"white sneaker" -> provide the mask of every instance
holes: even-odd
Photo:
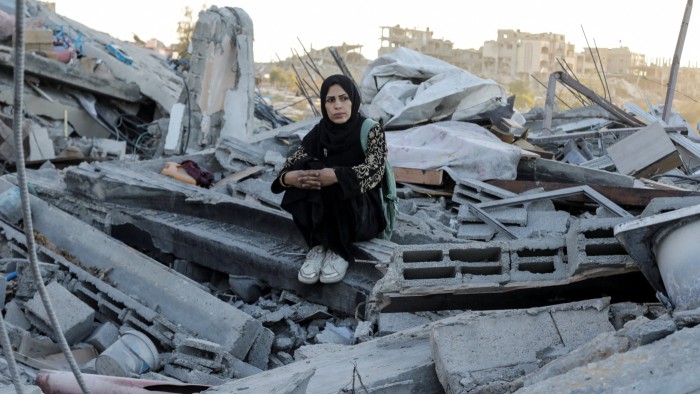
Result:
[[[349,263],[340,256],[328,249],[320,274],[320,282],[328,284],[340,282],[345,276]]]
[[[304,263],[301,267],[298,273],[298,280],[303,283],[308,284],[316,283],[319,279],[319,275],[326,255],[326,249],[321,245],[317,245],[308,252]]]

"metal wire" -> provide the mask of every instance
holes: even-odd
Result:
[[[14,144],[16,155],[18,184],[20,191],[24,222],[24,229],[32,274],[57,339],[64,354],[83,393],[89,393],[84,379],[62,331],[61,327],[45,286],[39,267],[36,251],[36,247],[26,175],[22,138],[24,69],[24,21],[25,5],[24,0],[16,0],[15,15],[15,53],[14,82],[14,116],[13,120],[14,134]],[[3,322],[2,332],[2,340],[6,358],[14,363],[14,357]],[[11,372],[17,393],[23,393],[15,365],[15,371]]]

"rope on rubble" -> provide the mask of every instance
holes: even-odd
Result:
[[[25,5],[24,0],[16,0],[15,15],[15,25],[14,106],[14,117],[13,121],[14,133],[14,144],[16,155],[18,184],[20,191],[24,222],[24,229],[29,255],[30,265],[36,285],[56,336],[63,352],[83,393],[88,394],[89,392],[80,370],[64,336],[41,275],[37,258],[36,249],[26,176],[23,144],[22,138],[24,68],[24,21]],[[2,319],[2,345],[11,370],[12,377],[17,393],[23,393],[20,383],[13,354],[4,324]]]

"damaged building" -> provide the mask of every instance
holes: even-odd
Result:
[[[355,244],[356,263],[340,283],[305,285],[296,279],[307,248],[270,185],[285,159],[320,118],[293,122],[258,98],[252,49],[253,22],[241,8],[213,7],[201,12],[192,39],[192,59],[186,72],[147,49],[119,41],[59,15],[31,0],[27,8],[24,138],[26,174],[20,173],[13,138],[13,30],[0,41],[0,127],[3,137],[0,154],[7,171],[0,178],[0,261],[3,272],[2,392],[107,392],[394,393],[691,392],[700,390],[697,362],[700,315],[695,240],[700,196],[697,186],[700,150],[698,133],[680,115],[661,106],[616,105],[563,71],[550,73],[545,108],[520,114],[500,84],[408,48],[398,47],[370,63],[356,81],[363,95],[362,113],[383,124],[399,197],[399,213],[391,240],[375,239]],[[582,107],[562,110],[556,102],[563,85],[581,97]],[[15,21],[13,12],[3,9],[0,17]],[[57,37],[71,43],[59,50]]]

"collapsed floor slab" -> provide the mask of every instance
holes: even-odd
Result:
[[[190,284],[180,276],[161,264],[54,207],[34,196],[30,196],[34,229],[45,236],[55,247],[62,249],[81,262],[84,267],[105,270],[107,279],[114,287],[140,300],[144,305],[157,311],[163,316],[178,323],[188,330],[202,337],[219,343],[239,358],[244,358],[262,327],[259,322],[232,306]],[[0,191],[4,191],[14,186],[3,179],[0,183]]]
[[[119,240],[154,255],[169,255],[173,258],[186,260],[219,272],[236,275],[246,275],[260,278],[272,287],[289,290],[341,312],[354,314],[358,306],[367,301],[372,288],[381,275],[371,264],[356,264],[341,283],[331,286],[310,286],[299,283],[296,278],[305,254],[303,242],[289,215],[281,211],[254,204],[214,191],[176,181],[154,171],[162,165],[158,159],[138,166],[121,163],[101,163],[85,164],[65,170],[65,183],[57,182],[58,174],[53,171],[33,171],[27,176],[41,197],[58,207],[75,215]],[[393,253],[393,244],[386,242],[364,242],[357,245],[359,258],[381,262]],[[204,162],[208,156],[202,155],[197,159]]]
[[[290,290],[312,302],[323,304],[334,310],[353,315],[358,307],[366,302],[376,281],[381,277],[381,273],[369,264],[356,264],[350,268],[344,280],[331,286],[322,284],[306,285],[298,281],[297,273],[304,260],[305,249],[297,245],[282,242],[267,234],[240,226],[164,212],[120,208],[113,211],[112,233],[114,237],[143,250],[170,254],[216,271],[234,275],[254,276],[275,288]]]

